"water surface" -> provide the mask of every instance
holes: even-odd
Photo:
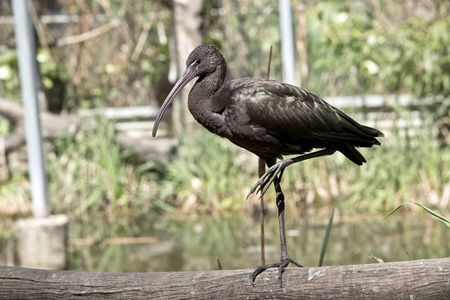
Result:
[[[251,269],[260,264],[260,236],[259,221],[244,214],[233,218],[215,218],[207,216],[194,220],[145,220],[134,224],[129,228],[116,228],[112,225],[94,221],[91,226],[83,226],[71,223],[70,236],[72,244],[69,248],[69,269],[77,270],[123,272],[139,272],[217,270],[219,261],[223,269]],[[338,265],[401,261],[412,259],[440,258],[450,256],[449,228],[427,213],[410,213],[394,214],[381,223],[382,216],[357,215],[348,217],[342,216],[335,218],[323,265]],[[288,248],[291,258],[306,266],[318,266],[325,230],[328,219],[306,218],[302,223],[288,222],[286,227]],[[280,257],[277,217],[273,215],[266,217],[266,249],[266,263],[278,261]],[[104,237],[129,236],[131,230],[134,237],[142,237],[135,241],[131,239],[115,241],[113,237],[105,244]],[[81,245],[73,238],[94,238],[99,243],[88,245]]]

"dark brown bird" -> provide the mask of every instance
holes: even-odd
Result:
[[[233,143],[255,154],[265,161],[269,168],[251,189],[249,195],[258,189],[263,196],[272,182],[274,184],[280,231],[281,260],[275,263],[256,267],[250,275],[252,285],[257,276],[268,268],[278,267],[278,276],[281,287],[282,281],[282,274],[289,263],[302,266],[289,257],[286,245],[284,213],[284,197],[280,185],[282,174],[286,167],[297,162],[316,157],[330,155],[338,151],[357,165],[362,165],[366,160],[355,147],[370,147],[380,144],[376,137],[384,137],[383,132],[360,124],[338,109],[330,105],[315,95],[295,86],[261,78],[244,78],[232,80],[223,85],[226,72],[226,62],[220,52],[212,45],[201,45],[191,52],[186,63],[187,67],[162,105],[155,122],[152,135],[155,136],[162,116],[170,103],[188,82],[197,76],[198,79],[188,95],[188,108],[196,120],[212,133],[228,139]],[[283,160],[283,155],[295,155],[301,154],[296,157]],[[321,149],[314,152],[309,152],[314,149]]]

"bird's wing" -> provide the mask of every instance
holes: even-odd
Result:
[[[286,143],[295,143],[301,139],[317,139],[317,134],[323,133],[333,137],[333,133],[342,132],[343,128],[343,122],[336,109],[318,97],[300,88],[288,84],[284,84],[276,81],[252,78],[243,78],[245,79],[234,80],[228,83],[229,96],[232,100],[230,107],[235,106],[234,109],[244,110],[246,118],[241,118],[239,121],[241,127],[248,125],[256,129],[263,128],[267,134],[271,135]]]

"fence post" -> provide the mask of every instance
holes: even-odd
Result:
[[[291,0],[279,0],[279,14],[281,33],[281,45],[282,59],[283,81],[290,84],[297,85],[295,74],[295,65],[294,42],[294,38],[292,16]]]
[[[41,130],[39,115],[37,89],[37,70],[35,60],[35,45],[34,41],[33,28],[27,4],[27,0],[12,0],[13,7],[16,43],[16,48],[18,52],[18,59],[21,88],[21,92],[24,108],[24,118],[28,158],[29,174],[31,186],[31,193],[33,213],[34,217],[46,217],[49,213],[47,194],[47,186],[44,163],[43,154]]]
[[[24,109],[24,120],[28,159],[28,163],[31,191],[32,207],[34,218],[17,221],[18,235],[20,265],[35,268],[64,269],[66,265],[66,246],[68,218],[63,215],[49,216],[49,209],[47,193],[47,184],[45,171],[38,100],[38,72],[35,57],[36,53],[32,23],[28,8],[29,0],[12,0],[13,5],[16,46],[18,54],[19,71],[21,87],[21,93]]]

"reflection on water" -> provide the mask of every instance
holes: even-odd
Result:
[[[157,242],[129,244],[102,243],[90,245],[71,245],[69,249],[69,268],[77,270],[123,272],[130,272],[206,270],[218,270],[218,258],[223,269],[253,268],[260,263],[259,222],[244,215],[230,219],[215,219],[208,217],[194,221],[142,221],[126,229],[119,229],[110,224],[98,223],[89,228],[72,223],[70,231],[71,238],[95,237],[97,231],[108,236],[128,236],[131,231],[134,236],[147,237],[157,237]],[[409,260],[405,247],[413,259],[437,258],[450,256],[449,228],[428,214],[420,213],[395,214],[378,225],[383,216],[372,217],[356,216],[347,221],[342,217],[335,219],[323,265],[334,265],[376,263],[375,257],[387,262]],[[289,254],[293,259],[306,266],[317,266],[327,220],[310,220],[302,225],[287,223],[287,238]],[[280,257],[278,226],[276,216],[268,216],[266,220],[266,263],[278,261]]]

